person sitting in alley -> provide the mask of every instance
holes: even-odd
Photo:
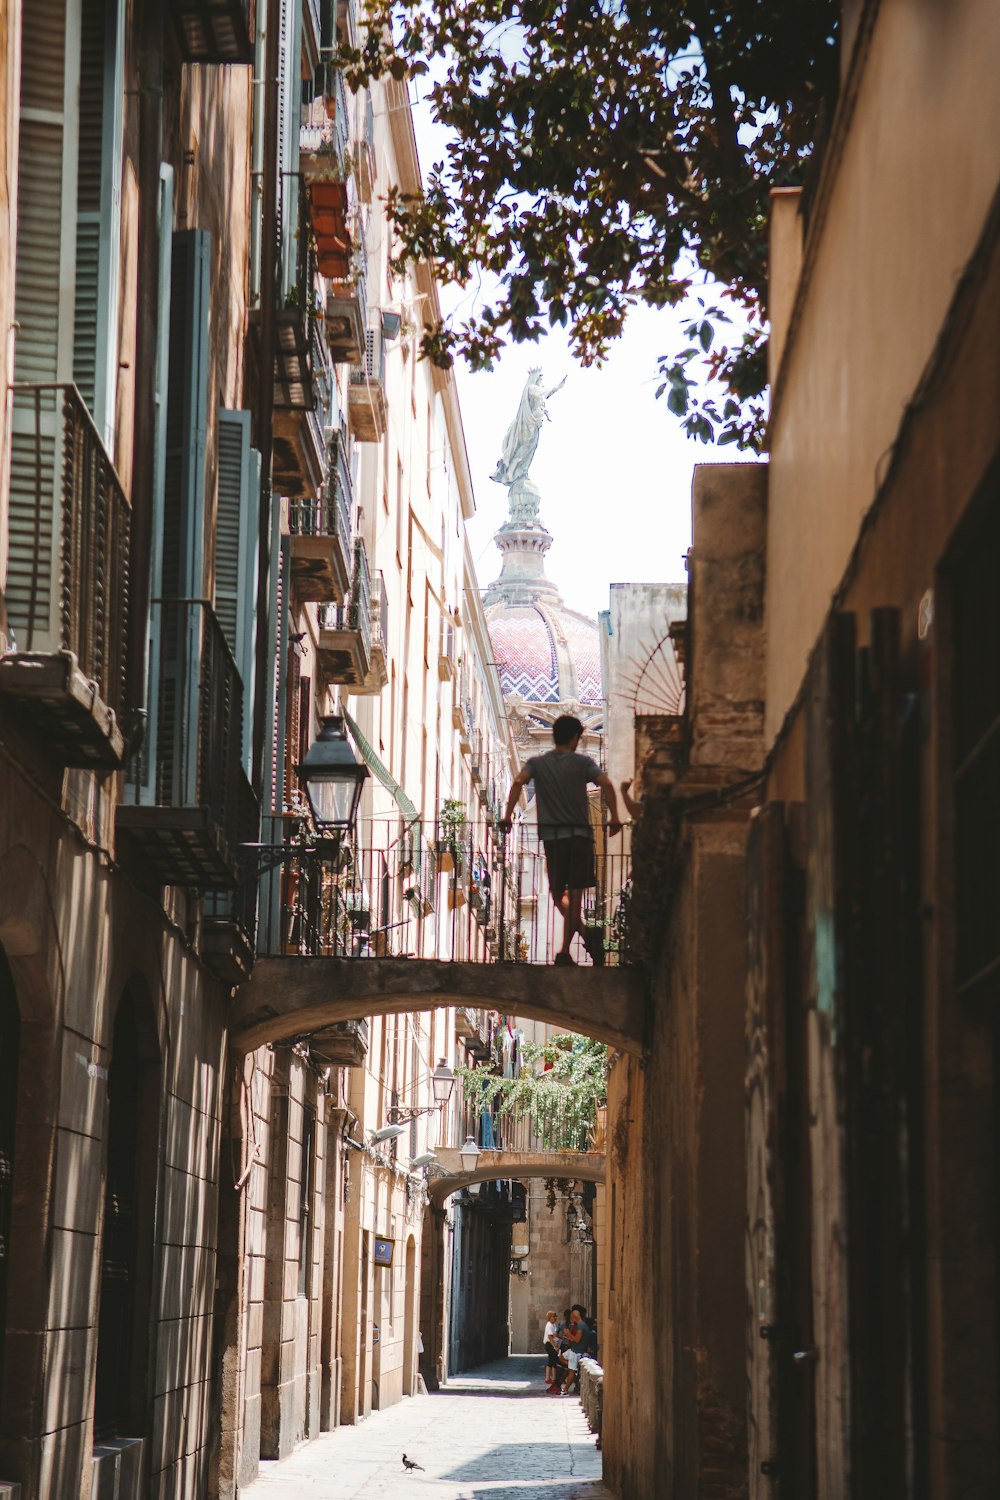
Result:
[[[562,714],[553,724],[554,749],[528,760],[513,781],[501,827],[509,831],[513,812],[523,787],[533,781],[536,794],[538,833],[544,845],[548,878],[554,904],[564,918],[563,944],[554,961],[557,965],[574,963],[570,950],[572,939],[578,932],[595,966],[605,963],[603,935],[599,929],[585,929],[582,920],[583,893],[596,883],[593,831],[590,821],[587,788],[591,783],[599,786],[610,816],[608,831],[613,836],[621,832],[615,789],[610,778],[593,759],[577,752],[584,728],[577,717]]]
[[[558,1335],[558,1329],[555,1310],[548,1310],[543,1337],[543,1350],[547,1359],[545,1376],[546,1388],[551,1391],[555,1384],[555,1376],[559,1361],[559,1353],[556,1343]]]

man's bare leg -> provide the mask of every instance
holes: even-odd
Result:
[[[567,893],[566,900],[567,904],[564,913],[564,932],[563,951],[568,953],[573,936],[578,932],[582,935],[583,931],[582,920],[582,906],[583,894],[582,890],[572,890]]]

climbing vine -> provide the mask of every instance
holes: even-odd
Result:
[[[459,1068],[465,1099],[477,1118],[486,1110],[496,1119],[529,1120],[531,1132],[546,1149],[589,1150],[594,1135],[598,1109],[607,1103],[607,1045],[577,1034],[565,1034],[544,1043],[524,1043],[524,1063],[519,1077],[507,1079],[484,1068]]]

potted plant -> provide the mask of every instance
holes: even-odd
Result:
[[[440,836],[437,842],[437,851],[439,859],[439,868],[443,871],[459,871],[461,863],[461,852],[462,836],[466,822],[466,811],[464,803],[460,799],[450,798],[445,801],[441,810],[440,825]]]

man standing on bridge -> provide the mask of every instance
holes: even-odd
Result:
[[[522,788],[534,781],[536,797],[538,832],[545,849],[547,872],[553,901],[565,921],[562,947],[553,960],[558,965],[573,965],[570,947],[574,934],[579,933],[595,966],[605,964],[604,937],[600,929],[586,929],[582,922],[583,893],[596,882],[593,832],[589,815],[588,784],[599,785],[610,816],[609,833],[616,836],[621,830],[613,781],[592,758],[576,752],[584,729],[579,719],[563,714],[553,724],[554,750],[528,760],[513,781],[502,825],[507,832]]]

